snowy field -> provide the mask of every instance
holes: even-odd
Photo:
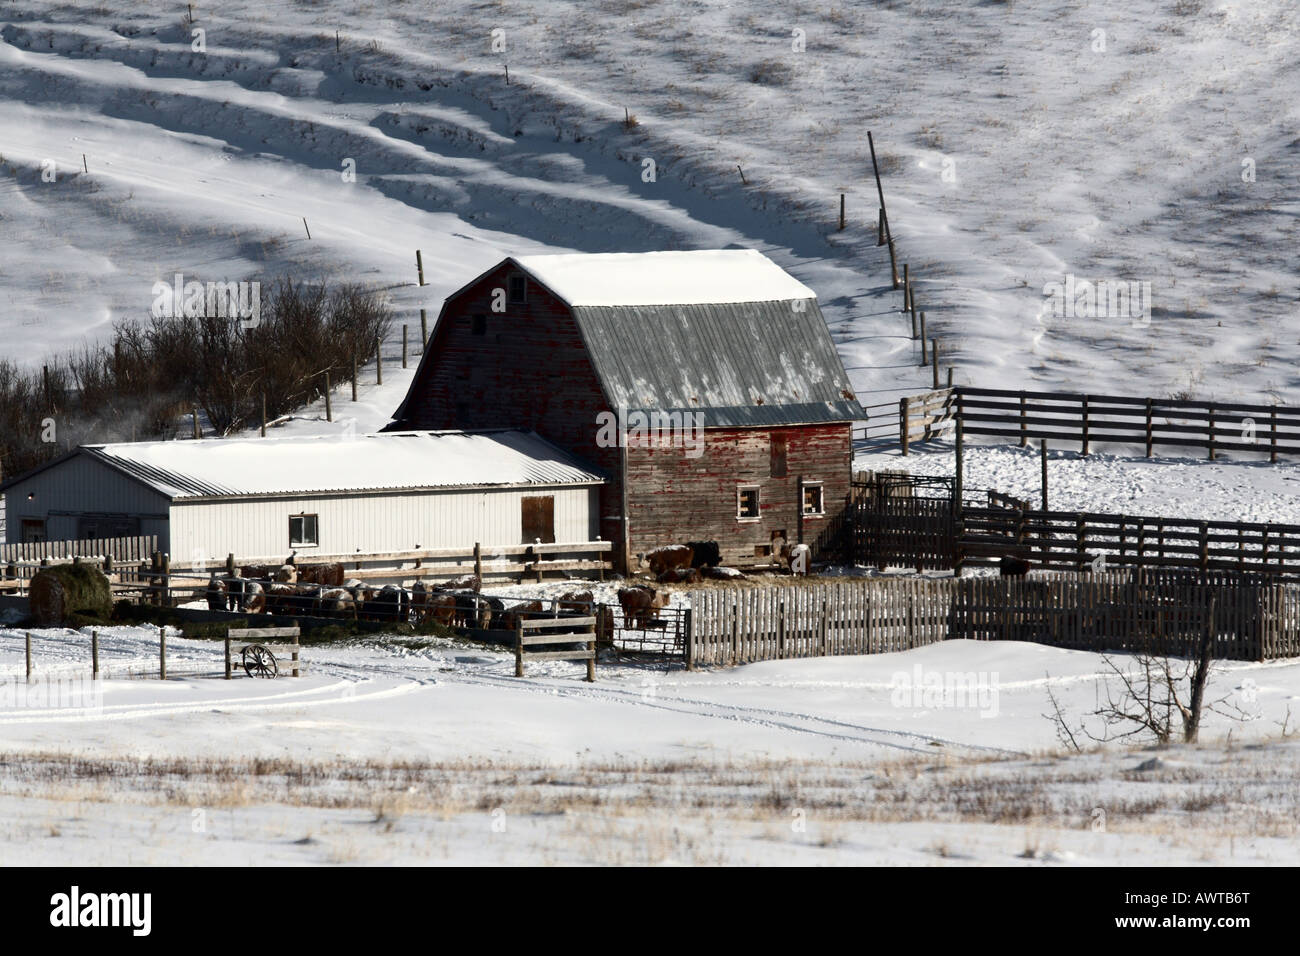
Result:
[[[1234,459],[1223,456],[1212,462],[1202,458],[1144,457],[1141,449],[1117,447],[1110,451],[1093,451],[1086,459],[1075,450],[1049,450],[1048,475],[1050,509],[1198,520],[1300,524],[1300,468],[1292,461],[1267,462],[1267,455]],[[1038,448],[968,444],[965,448],[963,482],[967,498],[991,489],[1026,500],[1038,508],[1041,491],[1041,462]],[[894,470],[922,476],[952,476],[956,470],[953,444],[946,440],[911,446],[908,457],[895,449],[858,454],[854,462],[855,470]]]
[[[950,642],[901,654],[766,663],[701,672],[616,661],[602,662],[595,685],[584,683],[580,665],[541,661],[516,679],[510,654],[446,641],[391,638],[307,649],[308,677],[222,681],[220,645],[168,635],[170,680],[156,681],[157,632],[144,627],[101,630],[101,664],[108,676],[96,693],[88,677],[89,635],[59,630],[32,632],[37,690],[24,699],[22,634],[0,629],[0,726],[5,742],[0,772],[0,863],[603,863],[1186,864],[1300,863],[1293,781],[1300,772],[1300,740],[1281,736],[1300,719],[1300,662],[1226,664],[1211,682],[1210,697],[1231,696],[1253,715],[1243,723],[1208,717],[1201,745],[1157,752],[1114,747],[1074,756],[1063,751],[1049,719],[1049,687],[1072,715],[1092,710],[1104,669],[1098,655],[1013,643]],[[906,681],[931,673],[976,675],[983,695],[947,706],[899,695]],[[62,687],[62,701],[38,691]]]

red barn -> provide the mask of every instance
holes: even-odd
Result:
[[[840,515],[851,483],[851,422],[864,419],[813,293],[756,250],[721,250],[619,254],[566,254],[507,258],[447,298],[411,386],[389,429],[530,429],[601,468],[609,478],[601,495],[601,537],[615,542],[616,563],[635,569],[642,555],[658,546],[716,540],[725,565],[769,564],[784,542],[815,542]],[[527,541],[553,534],[541,509],[523,529]]]

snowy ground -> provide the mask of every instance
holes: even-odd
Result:
[[[1141,449],[1119,449],[1082,456],[1076,451],[1049,451],[1048,476],[1050,509],[1174,518],[1300,524],[1300,466],[1290,461],[1268,462],[1266,455],[1234,459],[1222,457],[1212,462],[1202,458],[1145,458]],[[1038,508],[1041,492],[1041,459],[1037,447],[970,444],[965,449],[963,483],[967,497],[991,489],[1025,499]],[[926,476],[955,474],[955,456],[951,441],[937,441],[911,447],[908,457],[894,449],[858,454],[853,465],[858,470],[899,470]]]
[[[583,683],[579,665],[543,661],[515,679],[510,655],[470,645],[391,639],[308,649],[309,675],[301,679],[221,681],[218,645],[168,636],[170,680],[156,681],[157,632],[142,627],[101,630],[102,687],[58,707],[22,698],[23,635],[0,630],[1,715],[6,755],[0,767],[0,862],[232,863],[521,862],[1109,863],[1298,863],[1294,793],[1300,746],[1280,736],[1289,706],[1300,716],[1300,663],[1224,664],[1210,696],[1229,695],[1257,716],[1244,724],[1211,716],[1201,745],[1162,752],[1155,767],[1137,770],[1154,752],[1113,749],[1066,757],[1047,718],[1049,686],[1073,714],[1091,710],[1102,670],[1099,656],[1025,644],[952,642],[900,654],[779,662],[695,673],[655,666],[603,661],[595,686]],[[37,687],[88,688],[88,636],[66,630],[32,632]],[[970,673],[984,681],[985,696],[947,706],[898,696],[901,678]]]

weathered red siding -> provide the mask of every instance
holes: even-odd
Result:
[[[607,404],[568,306],[530,279],[526,304],[507,304],[504,314],[491,311],[494,288],[506,289],[510,268],[502,266],[445,306],[429,348],[430,355],[412,388],[405,415],[409,427],[433,429],[528,428],[591,462],[611,476],[602,491],[602,538],[621,541],[621,458],[619,450],[596,447],[597,415]],[[473,335],[473,316],[484,315],[485,335]]]
[[[494,289],[506,289],[511,269],[503,264],[445,306],[403,413],[408,427],[434,429],[528,428],[591,462],[611,476],[602,492],[601,537],[615,542],[618,565],[658,546],[694,540],[717,540],[727,563],[745,566],[768,561],[754,549],[769,546],[778,531],[791,543],[801,539],[799,480],[822,482],[825,516],[802,518],[802,540],[814,544],[823,530],[840,518],[849,489],[851,460],[850,424],[839,424],[706,430],[703,455],[690,459],[681,448],[603,448],[596,445],[598,413],[610,411],[569,307],[530,278],[526,304],[508,304],[503,314],[491,310]],[[755,521],[740,521],[736,514],[736,490],[739,485],[759,485],[762,515]],[[787,444],[785,477],[773,477],[772,436],[784,437]],[[626,480],[629,535],[624,551],[623,493]],[[475,315],[484,316],[485,334],[473,334]]]
[[[801,539],[799,481],[822,483],[825,515],[802,517],[802,540],[813,545],[827,526],[840,520],[851,481],[851,426],[847,423],[785,427],[706,430],[703,455],[689,459],[680,448],[629,448],[627,459],[628,510],[630,519],[630,548],[634,558],[656,547],[693,540],[717,540],[728,564],[748,565],[768,562],[755,554],[755,548],[768,546],[780,531],[791,544]],[[736,489],[744,484],[760,487],[760,519],[737,519]],[[787,468],[785,478],[772,477],[771,437],[785,437],[787,444]]]

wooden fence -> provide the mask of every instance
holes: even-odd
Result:
[[[1155,447],[1200,448],[1212,459],[1222,450],[1267,454],[1275,462],[1279,454],[1300,455],[1300,408],[1236,403],[977,388],[962,386],[956,389],[955,410],[966,436],[985,436],[1016,439],[1022,447],[1032,438],[1079,442],[1081,453],[1088,455],[1092,441],[1142,445],[1148,458]]]
[[[7,565],[11,563],[48,561],[52,562],[69,561],[74,557],[111,557],[115,564],[134,562],[147,559],[158,547],[156,535],[137,536],[91,539],[59,540],[20,543],[0,544],[0,564]]]
[[[686,651],[686,666],[735,664],[798,657],[877,653],[909,649],[947,639],[1018,640],[1093,651],[1150,651],[1190,657],[1209,628],[1214,628],[1214,657],[1247,660],[1300,656],[1300,588],[1257,577],[1234,575],[1210,577],[1138,571],[1041,575],[1027,578],[881,579],[803,587],[701,591],[692,595],[691,629]]]
[[[957,389],[944,388],[917,395],[904,397],[895,402],[863,406],[869,416],[866,423],[855,429],[855,438],[873,443],[900,443],[905,455],[911,445],[937,438],[949,431],[955,422]]]
[[[1219,521],[1198,521],[1160,517],[1048,511],[1003,507],[985,508],[966,506],[961,509],[961,524],[956,529],[960,566],[995,564],[1004,555],[1021,556],[1039,567],[1074,571],[1092,565],[1157,568],[1188,568],[1200,571],[1233,571],[1266,574],[1280,580],[1300,580],[1300,525]]]

